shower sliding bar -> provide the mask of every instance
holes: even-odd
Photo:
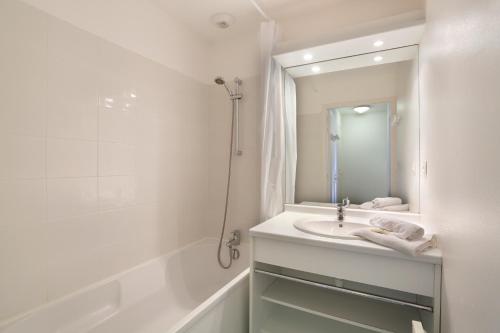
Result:
[[[240,124],[239,117],[239,101],[243,98],[242,94],[240,94],[239,89],[239,88],[242,83],[241,79],[235,77],[234,82],[236,87],[235,88],[235,93],[230,95],[233,102],[234,113],[233,114],[235,125],[234,132],[235,130],[235,135],[234,154],[239,156],[243,153],[240,149]]]
[[[282,279],[300,283],[312,286],[335,291],[343,293],[367,298],[371,299],[385,302],[399,305],[406,306],[430,312],[433,312],[433,307],[421,305],[413,303],[376,295],[352,290],[312,281],[300,278],[293,277],[277,273],[267,271],[259,269],[254,269],[254,272]]]

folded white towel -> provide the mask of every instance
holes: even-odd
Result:
[[[403,220],[392,216],[376,215],[369,220],[369,223],[372,225],[388,231],[393,232],[395,236],[401,239],[406,240],[416,240],[420,239],[424,236],[425,230],[421,227],[417,225]]]
[[[385,198],[374,198],[376,199],[372,200],[373,204],[373,208],[382,208],[387,206],[391,206],[398,205],[402,204],[402,199],[394,197],[387,197]]]
[[[366,202],[362,204],[361,204],[359,208],[369,210],[374,209],[374,205],[372,201],[368,201],[370,202]]]
[[[409,205],[407,204],[403,204],[399,205],[387,206],[380,209],[380,210],[385,211],[391,211],[400,212],[409,211]]]
[[[355,230],[352,234],[377,244],[388,247],[403,253],[411,256],[415,256],[421,253],[427,249],[434,247],[435,242],[434,237],[430,238],[422,238],[419,240],[410,241],[401,239],[394,234],[389,232],[378,229],[363,228],[361,229]]]

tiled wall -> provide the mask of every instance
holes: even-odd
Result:
[[[14,0],[1,0],[0,5],[0,307],[0,321],[71,292],[91,283],[203,236],[204,207],[208,194],[207,141],[208,137],[207,86],[103,40]]]

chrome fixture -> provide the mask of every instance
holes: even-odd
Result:
[[[239,101],[244,96],[238,91],[242,82],[238,77],[234,79],[235,88],[233,92],[228,86],[222,77],[216,77],[214,81],[216,84],[224,86],[228,93],[232,104],[232,113],[231,130],[229,150],[228,167],[225,201],[225,205],[222,226],[219,241],[217,257],[220,266],[224,269],[230,268],[233,260],[237,260],[241,254],[235,247],[239,245],[241,240],[241,234],[238,230],[231,232],[231,239],[225,244],[229,251],[229,264],[224,264],[221,257],[223,239],[227,222],[228,207],[232,168],[232,155],[241,156],[242,152],[239,148]]]
[[[238,249],[233,247],[239,246],[241,242],[241,232],[238,230],[234,230],[231,234],[231,239],[225,245],[229,248],[229,252],[231,259],[235,260],[239,259],[240,255],[240,253]]]
[[[242,152],[239,147],[239,102],[244,96],[238,91],[242,83],[242,80],[236,77],[234,80],[235,88],[234,92],[229,88],[225,81],[222,77],[216,77],[214,81],[219,85],[223,85],[227,91],[232,102],[233,112],[233,121],[234,129],[232,129],[234,137],[234,150],[234,154],[238,155],[242,155]]]
[[[345,208],[347,208],[348,207],[350,202],[348,198],[344,198],[342,201],[342,203],[337,204],[337,219],[339,222],[339,227],[341,228],[343,227],[343,223],[345,216]]]

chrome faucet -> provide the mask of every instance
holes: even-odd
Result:
[[[342,201],[342,203],[337,204],[337,219],[339,222],[339,227],[342,228],[345,215],[345,207],[346,209],[349,205],[349,200],[348,198],[344,198]]]
[[[345,214],[344,205],[342,204],[337,204],[337,219],[340,223],[340,227],[342,227],[342,223],[344,219]]]
[[[241,233],[239,230],[235,230],[231,232],[231,239],[225,244],[229,247],[236,246],[240,245],[241,241]]]
[[[229,249],[230,255],[233,260],[235,260],[239,259],[240,255],[240,251],[236,248],[235,247],[240,245],[241,241],[241,233],[239,230],[235,230],[231,232],[231,237],[232,238],[227,241],[226,245]]]

